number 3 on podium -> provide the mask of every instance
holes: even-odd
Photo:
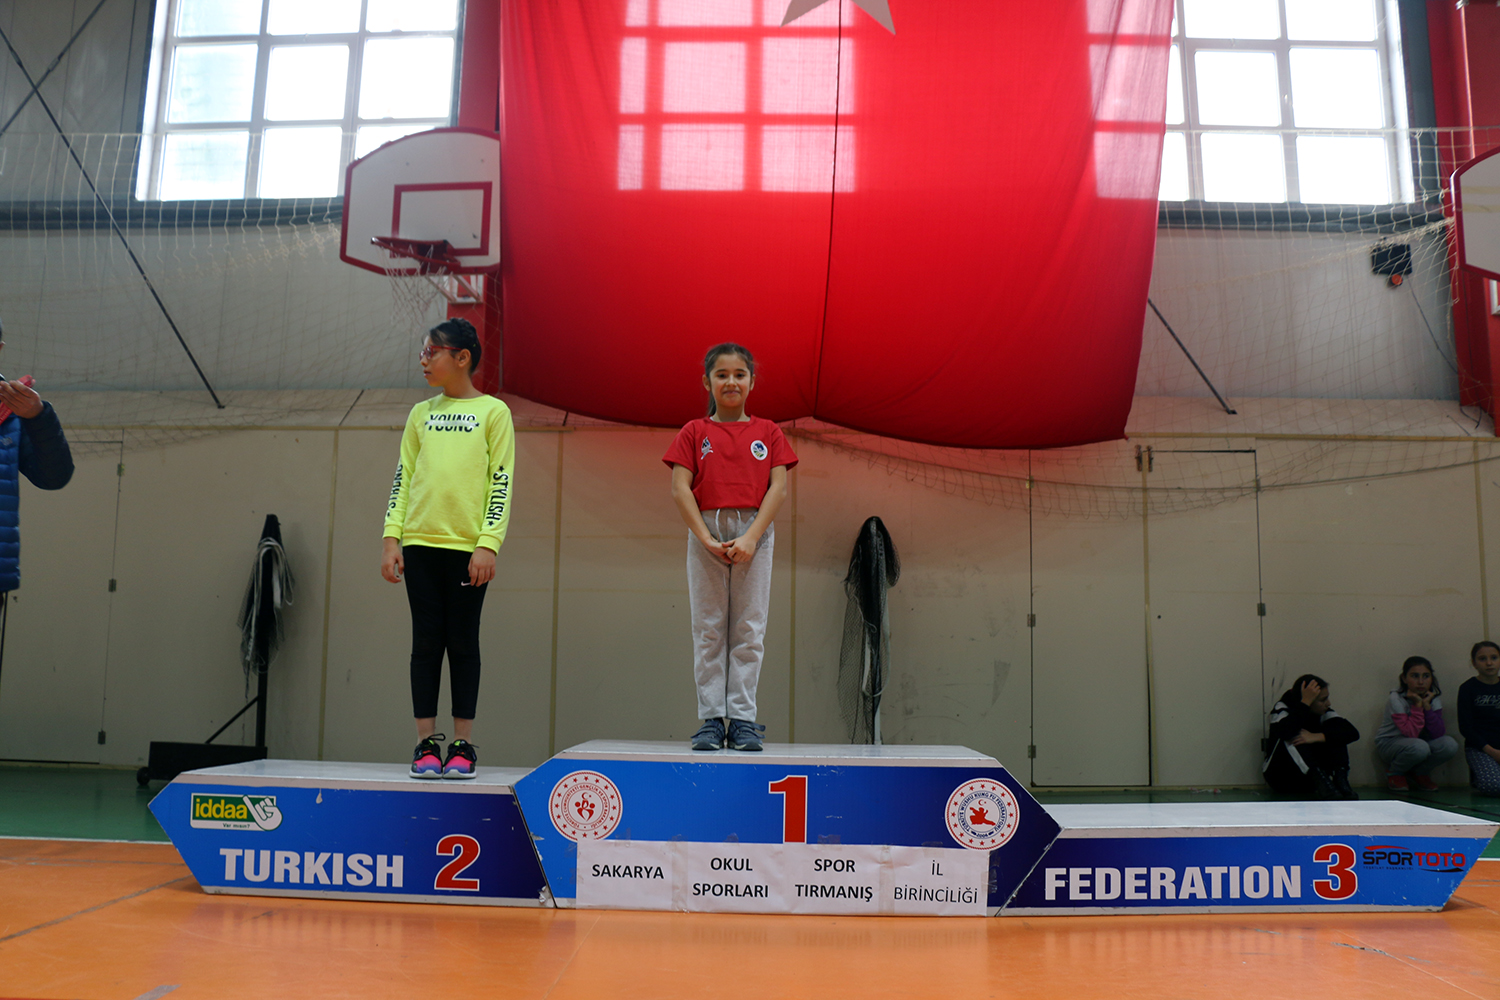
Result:
[[[1356,858],[1354,850],[1347,845],[1336,843],[1320,845],[1313,854],[1314,862],[1326,865],[1328,878],[1313,881],[1313,888],[1319,897],[1326,900],[1344,900],[1355,894],[1358,888],[1358,875],[1354,868]]]
[[[768,792],[783,796],[783,843],[806,843],[807,829],[807,775],[789,775],[779,780],[768,783]]]

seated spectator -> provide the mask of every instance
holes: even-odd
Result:
[[[1460,685],[1457,697],[1457,712],[1459,729],[1465,741],[1465,757],[1470,769],[1470,784],[1483,794],[1500,796],[1500,644],[1483,640],[1472,647],[1470,660],[1477,674]]]
[[[1413,655],[1405,660],[1396,689],[1391,692],[1386,703],[1383,721],[1375,736],[1377,751],[1387,768],[1387,787],[1393,792],[1407,792],[1411,783],[1423,791],[1434,791],[1438,787],[1430,775],[1435,768],[1453,758],[1459,750],[1457,741],[1446,734],[1441,690],[1429,660]]]
[[[1266,781],[1277,793],[1301,799],[1358,799],[1348,780],[1349,767],[1348,745],[1359,739],[1358,729],[1331,709],[1328,683],[1316,675],[1307,674],[1300,677],[1273,707],[1270,717],[1270,748],[1262,768]]]

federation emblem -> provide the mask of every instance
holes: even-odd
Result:
[[[576,771],[564,776],[554,787],[549,798],[549,810],[552,821],[559,833],[573,841],[604,840],[616,829],[624,808],[618,788],[604,775],[591,771]]]
[[[751,443],[750,449],[752,455],[756,460],[761,461],[765,460],[768,455],[768,449],[764,442],[757,439]]]
[[[959,786],[949,798],[946,810],[946,821],[952,837],[965,847],[977,850],[992,850],[1006,844],[1016,832],[1019,822],[1019,805],[1013,792],[1001,782],[990,779],[973,779]]]

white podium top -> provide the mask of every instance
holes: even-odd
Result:
[[[557,758],[656,761],[677,763],[710,762],[717,764],[801,764],[815,766],[898,766],[991,767],[1000,765],[995,758],[962,746],[880,745],[765,744],[763,752],[744,752],[725,749],[716,751],[693,751],[686,741],[648,741],[592,740],[558,752]]]
[[[272,786],[367,790],[385,790],[498,794],[512,794],[512,785],[531,770],[525,768],[501,768],[481,766],[475,778],[466,780],[420,779],[410,777],[407,764],[266,759],[201,769],[182,773],[175,781],[193,784],[225,784],[258,787]]]
[[[1407,802],[1384,800],[1380,801],[1130,803],[1106,804],[1048,804],[1043,806],[1063,828],[1060,836],[1068,839],[1126,837],[1217,837],[1261,834],[1273,836],[1351,834],[1373,836],[1453,836],[1469,838],[1493,838],[1500,824]]]

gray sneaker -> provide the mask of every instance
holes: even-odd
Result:
[[[756,752],[763,750],[761,734],[765,732],[765,726],[744,720],[730,720],[728,740],[727,744],[729,748],[737,751]]]
[[[706,720],[692,739],[691,748],[696,751],[716,751],[723,747],[726,734],[724,720],[717,718]]]

